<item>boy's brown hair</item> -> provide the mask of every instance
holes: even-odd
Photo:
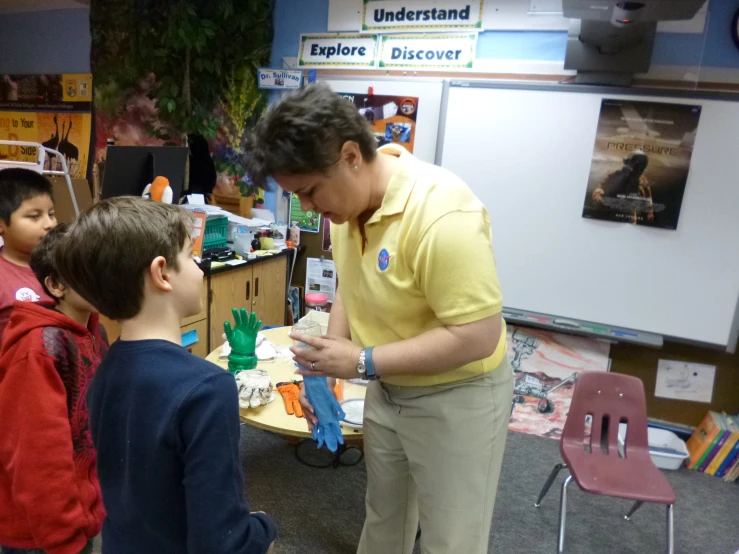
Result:
[[[145,275],[152,261],[159,256],[164,256],[169,267],[179,270],[177,257],[190,236],[193,216],[183,208],[136,197],[117,197],[102,201],[83,212],[70,228],[56,249],[55,260],[62,280],[70,286],[108,318],[115,320],[131,319],[140,313],[144,301]]]

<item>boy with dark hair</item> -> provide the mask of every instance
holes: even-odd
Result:
[[[66,229],[62,226],[51,230],[34,250],[30,260],[31,267],[45,291],[57,303],[15,302],[0,352],[0,516],[0,551],[4,554],[24,552],[45,552],[49,554],[74,554],[91,551],[93,538],[100,533],[105,514],[95,465],[96,455],[90,434],[85,396],[90,382],[108,347],[106,334],[91,306],[60,279],[54,261],[54,252]]]
[[[92,435],[98,454],[98,468],[107,514],[102,530],[106,554],[196,554],[263,554],[270,551],[276,534],[274,523],[263,513],[251,513],[243,495],[243,483],[239,457],[239,412],[237,386],[232,375],[215,365],[189,354],[181,345],[180,319],[200,312],[203,273],[192,258],[192,216],[182,208],[134,197],[119,197],[103,201],[82,213],[59,247],[56,257],[62,277],[109,318],[121,321],[121,334],[99,368],[88,394]]]
[[[47,295],[29,267],[29,262],[32,251],[49,231],[56,226],[51,184],[44,176],[29,169],[9,168],[0,171],[0,235],[4,242],[0,255],[0,340],[7,324],[15,301],[54,301]]]

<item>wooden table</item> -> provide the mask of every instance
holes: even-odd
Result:
[[[269,404],[256,408],[244,409],[240,411],[241,421],[248,425],[290,437],[303,438],[312,438],[305,419],[287,414],[284,401],[279,392],[275,389],[275,400]],[[273,362],[259,362],[257,368],[266,371],[269,375],[275,388],[277,383],[303,379],[300,375],[296,375],[294,363],[278,356]],[[291,326],[262,331],[273,345],[292,345],[292,340],[288,336]],[[366,387],[345,381],[344,399],[365,397]],[[362,432],[342,425],[342,433],[345,439],[354,442],[362,438]],[[219,360],[220,346],[207,356],[207,360],[227,369],[227,360]]]

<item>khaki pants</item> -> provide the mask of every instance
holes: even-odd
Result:
[[[499,368],[484,376],[456,383],[427,387],[403,387],[371,382],[368,387],[364,416],[364,439],[368,479],[366,498],[367,514],[357,554],[411,554],[420,520],[422,554],[487,554],[491,524],[512,402],[513,373],[507,356]]]

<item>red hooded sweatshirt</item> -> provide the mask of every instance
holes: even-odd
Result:
[[[0,545],[23,549],[42,549],[51,554],[77,554],[85,547],[87,540],[99,534],[105,514],[96,467],[96,456],[89,427],[86,392],[97,368],[108,348],[105,330],[98,324],[98,314],[91,314],[87,328],[47,304],[15,302],[9,323],[4,332],[0,349]]]

